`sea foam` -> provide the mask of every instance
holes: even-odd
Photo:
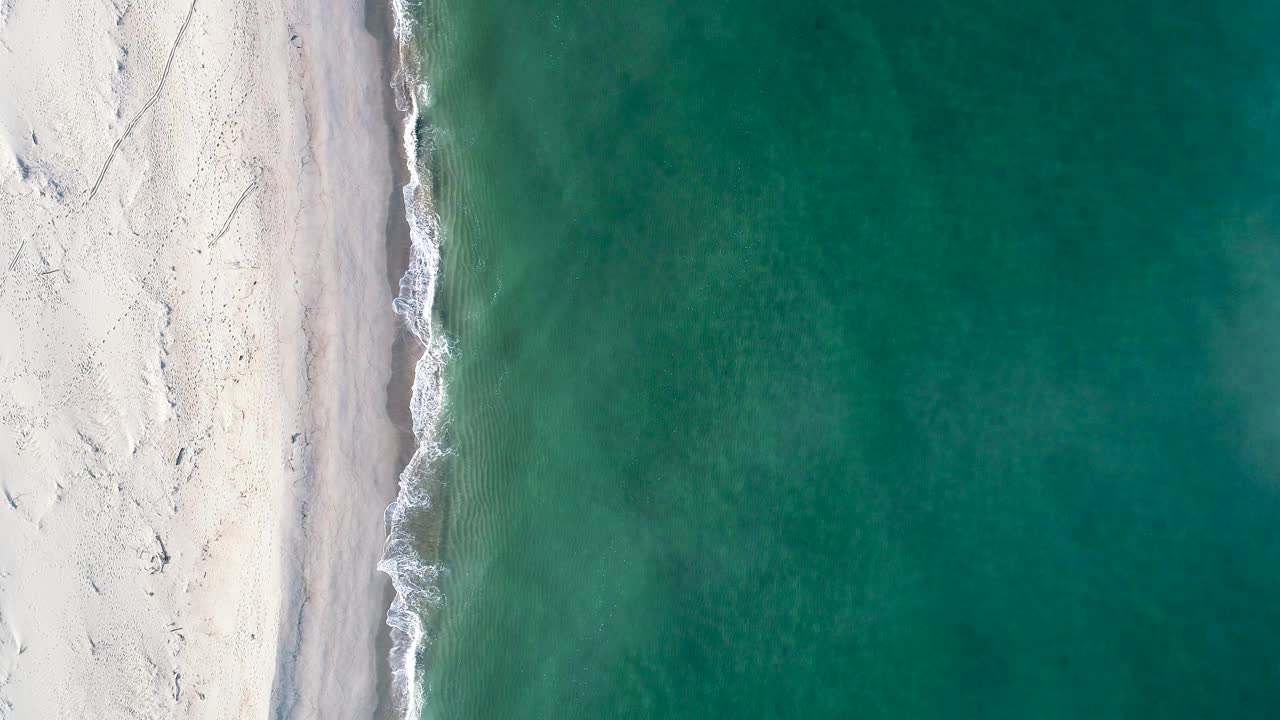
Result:
[[[393,309],[422,346],[422,355],[416,362],[410,410],[418,448],[400,475],[398,497],[386,510],[387,539],[378,569],[390,576],[396,595],[386,615],[392,638],[391,663],[395,700],[403,718],[414,720],[420,716],[425,694],[419,686],[418,657],[427,638],[424,614],[444,604],[438,585],[441,566],[421,552],[423,540],[412,531],[430,525],[425,519],[433,501],[430,494],[434,466],[444,454],[437,435],[445,406],[444,369],[449,352],[446,340],[435,328],[431,314],[439,270],[439,223],[433,207],[429,184],[424,184],[420,168],[428,165],[418,154],[431,148],[420,148],[416,131],[420,104],[428,98],[428,87],[417,78],[418,56],[414,41],[414,0],[390,0],[394,17],[394,31],[399,50],[398,66],[392,82],[397,108],[405,114],[403,148],[408,165],[409,182],[402,188],[411,241],[410,262],[401,280]]]

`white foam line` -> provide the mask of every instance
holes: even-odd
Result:
[[[418,555],[409,525],[410,518],[432,506],[424,475],[443,454],[436,435],[445,407],[444,367],[448,356],[448,345],[432,324],[432,306],[439,269],[439,224],[431,204],[430,189],[424,186],[419,172],[416,127],[419,114],[418,95],[426,89],[417,83],[413,42],[412,0],[390,0],[394,17],[394,32],[399,45],[399,64],[392,85],[396,93],[396,105],[405,115],[403,145],[410,181],[402,188],[411,243],[409,266],[402,277],[393,309],[421,344],[424,351],[416,363],[411,402],[411,417],[418,446],[408,466],[400,474],[398,498],[385,510],[387,537],[378,569],[390,576],[396,595],[386,617],[392,632],[391,664],[396,702],[406,720],[418,720],[424,701],[419,685],[417,658],[426,636],[421,612],[430,607],[440,607],[444,601],[437,584],[441,568]]]

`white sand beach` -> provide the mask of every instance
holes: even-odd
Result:
[[[380,703],[379,673],[386,660],[374,643],[386,613],[387,578],[375,570],[384,539],[383,510],[394,495],[398,437],[385,411],[395,325],[385,246],[393,179],[380,40],[366,29],[364,1],[243,0],[0,0],[0,552],[0,718],[350,718],[371,716]]]

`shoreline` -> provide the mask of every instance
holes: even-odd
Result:
[[[0,249],[6,271],[0,282],[0,703],[0,717],[352,717],[390,714],[385,624],[389,582],[375,569],[385,541],[383,518],[405,455],[405,332],[387,306],[390,272],[404,259],[407,231],[394,197],[403,174],[387,104],[394,38],[378,30],[376,0],[322,8],[299,2],[223,6],[198,2],[154,7],[12,3],[0,20]]]
[[[398,167],[406,173],[398,181],[408,233],[407,261],[396,282],[396,297],[393,307],[399,323],[398,351],[404,347],[403,370],[411,363],[411,398],[408,409],[411,456],[401,466],[397,496],[385,510],[386,538],[378,569],[390,578],[395,591],[386,616],[390,645],[389,662],[393,703],[400,717],[416,720],[431,690],[418,686],[423,677],[421,662],[432,640],[432,630],[443,601],[438,582],[443,569],[438,557],[447,502],[441,480],[447,452],[440,441],[446,406],[445,368],[450,352],[448,341],[436,325],[434,309],[440,278],[440,228],[434,205],[434,158],[425,156],[418,135],[425,84],[420,78],[421,67],[414,9],[406,0],[389,0],[395,45],[393,93],[395,120],[401,132]]]
[[[365,0],[365,27],[378,41],[381,52],[383,110],[390,145],[389,164],[392,171],[392,188],[387,203],[389,207],[386,226],[386,277],[390,298],[398,297],[400,280],[410,265],[411,239],[402,190],[409,181],[408,163],[414,161],[406,157],[398,139],[403,131],[404,115],[397,109],[393,85],[400,60],[400,46],[395,34],[395,20],[390,0]],[[409,464],[417,444],[413,433],[410,406],[413,390],[415,358],[410,353],[416,346],[415,337],[398,321],[391,351],[391,375],[386,388],[386,411],[399,437],[395,466],[402,469]],[[389,576],[384,583],[382,614],[378,619],[375,646],[379,658],[377,686],[378,704],[373,714],[375,720],[394,718],[397,713],[393,692],[391,668],[392,638],[386,615],[395,597],[395,590]],[[391,499],[388,504],[394,501],[399,474],[389,479]],[[392,312],[391,302],[386,311]]]

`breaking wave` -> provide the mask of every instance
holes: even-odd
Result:
[[[416,363],[411,401],[411,413],[417,449],[400,476],[398,497],[385,511],[387,538],[378,569],[390,576],[396,595],[386,616],[392,638],[391,661],[395,699],[403,718],[417,720],[425,697],[418,683],[418,658],[427,639],[424,614],[444,604],[438,585],[441,566],[422,552],[423,540],[413,529],[429,527],[428,515],[437,463],[445,454],[437,435],[445,406],[444,368],[449,354],[447,342],[433,324],[432,307],[439,270],[439,222],[434,211],[429,183],[423,183],[422,172],[430,164],[421,156],[417,135],[420,102],[427,98],[428,87],[417,78],[418,60],[413,34],[415,0],[391,0],[399,57],[392,84],[398,109],[404,113],[403,148],[408,165],[409,182],[402,188],[411,240],[410,262],[400,282],[393,309],[420,343],[423,351]]]

